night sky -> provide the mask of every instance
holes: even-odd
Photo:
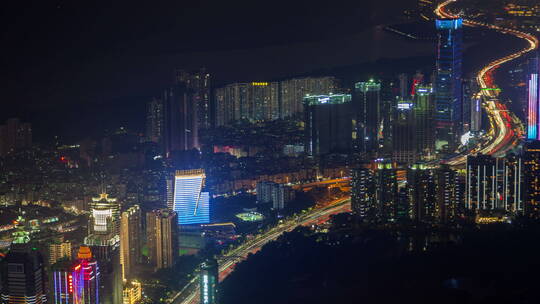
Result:
[[[347,49],[352,46],[344,42],[372,25],[392,22],[399,18],[403,9],[414,8],[415,1],[328,1],[324,3],[300,1],[145,1],[11,1],[4,3],[0,18],[1,28],[2,61],[0,94],[3,108],[0,114],[0,121],[13,115],[31,120],[43,113],[55,113],[58,120],[62,113],[91,117],[115,103],[136,103],[140,109],[140,104],[169,84],[174,67],[193,68],[206,65],[220,84],[236,81],[284,77],[312,70],[329,65],[360,62],[371,58],[359,58],[352,52],[341,53],[338,63],[329,48]],[[81,120],[66,117],[66,124]],[[367,41],[362,48],[369,50],[372,44]],[[300,63],[297,58],[309,58]]]

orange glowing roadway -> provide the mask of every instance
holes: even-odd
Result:
[[[300,226],[306,226],[327,221],[331,215],[350,211],[350,197],[345,197],[333,201],[320,208],[314,208],[306,212],[301,215],[283,220],[280,224],[263,233],[256,236],[252,239],[246,241],[237,247],[231,250],[218,259],[219,269],[219,277],[220,281],[224,279],[233,271],[236,264],[242,261],[251,253],[255,253],[261,249],[265,244],[276,239],[285,232],[291,231]],[[168,302],[178,304],[194,304],[199,302],[199,284],[197,276],[195,274],[194,277],[187,285]]]
[[[490,63],[481,69],[476,76],[476,80],[481,90],[474,97],[483,99],[483,108],[487,112],[490,124],[490,131],[485,135],[488,140],[476,147],[444,162],[453,165],[463,165],[466,161],[466,155],[474,153],[479,153],[500,156],[505,154],[519,144],[520,140],[524,133],[521,121],[512,112],[509,115],[507,107],[498,100],[498,91],[494,90],[485,90],[491,87],[493,79],[492,78],[493,71],[503,64],[511,61],[538,48],[538,39],[533,35],[524,32],[467,19],[463,19],[463,24],[467,26],[476,27],[483,27],[504,33],[513,35],[528,42],[528,46],[519,51],[496,60]],[[446,6],[457,0],[448,0],[437,6],[435,12],[439,17],[446,18],[457,18],[460,17],[447,11]]]

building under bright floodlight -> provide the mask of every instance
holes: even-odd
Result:
[[[178,225],[205,224],[210,222],[210,215],[209,192],[202,192],[206,177],[204,169],[194,169],[192,170],[180,170],[176,171],[175,177],[173,201],[173,209],[178,215]]]

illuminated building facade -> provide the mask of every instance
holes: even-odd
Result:
[[[147,236],[147,240],[149,252],[149,258],[150,262],[156,269],[169,268],[173,266],[178,255],[178,221],[176,212],[165,209],[160,210],[155,210],[146,214]]]
[[[60,240],[49,244],[49,265],[51,265],[55,263],[59,260],[64,258],[71,259],[72,251],[72,245],[70,241],[66,241]]]
[[[351,206],[354,213],[359,217],[363,219],[367,219],[369,215],[369,211],[373,209],[375,205],[375,198],[373,194],[375,193],[375,188],[373,171],[370,169],[361,167],[352,169],[351,174]]]
[[[123,292],[123,304],[133,304],[140,303],[140,302],[142,298],[142,286],[140,282],[136,281],[132,281],[124,287]]]
[[[192,96],[197,118],[197,129],[200,130],[210,128],[212,123],[212,106],[210,101],[211,91],[211,75],[207,72],[205,68],[202,68],[194,71],[189,71],[181,69],[177,69],[175,72],[175,82],[185,84],[187,88],[193,92]]]
[[[529,217],[537,219],[540,218],[540,141],[530,141],[524,146],[523,151],[524,189],[524,201],[525,215]]]
[[[162,142],[164,127],[164,119],[163,104],[162,100],[157,98],[153,98],[147,105],[146,128],[146,134],[145,134],[147,142],[161,143]]]
[[[477,133],[481,130],[482,124],[482,102],[481,98],[473,98],[471,101],[470,118],[471,116],[470,131],[473,133]]]
[[[453,222],[460,213],[463,196],[458,177],[458,173],[446,166],[442,166],[435,170],[436,196],[436,222],[441,223],[446,223]]]
[[[392,160],[399,163],[411,164],[417,162],[416,140],[414,114],[413,110],[414,106],[410,101],[400,101],[397,105],[397,110],[394,117],[392,131],[393,132],[392,139],[393,146],[392,153]]]
[[[199,277],[200,297],[200,304],[214,304],[218,303],[218,295],[219,273],[218,262],[214,259],[208,259],[201,265]]]
[[[294,116],[303,112],[303,98],[307,95],[316,95],[332,93],[337,93],[339,84],[336,78],[332,77],[308,77],[290,79],[279,82],[267,82],[233,83],[221,88],[216,89],[215,93],[216,109],[215,114],[216,125],[221,126],[230,124],[235,121],[243,120],[254,121],[265,121]]]
[[[528,83],[528,112],[527,121],[528,119],[527,128],[527,138],[530,140],[540,140],[540,118],[539,114],[540,108],[540,89],[539,66],[539,61],[537,57],[530,60],[530,68],[531,72],[529,76]]]
[[[410,187],[411,203],[411,215],[412,219],[419,222],[432,223],[436,220],[438,211],[437,207],[437,192],[436,179],[434,171],[428,169],[418,168],[414,167],[406,173],[408,174],[407,180]]]
[[[435,146],[435,140],[434,111],[434,91],[432,85],[416,85],[415,88],[413,114],[414,115],[415,131],[414,139],[416,144],[416,150],[419,154],[419,155],[428,159],[434,154]]]
[[[318,95],[330,93],[338,93],[339,87],[339,81],[334,77],[307,77],[305,78],[297,78],[286,80],[280,82],[280,118],[286,118],[303,112],[303,98],[307,95]]]
[[[54,304],[71,304],[75,303],[74,301],[73,274],[73,265],[72,261],[66,261],[68,260],[56,263],[51,266],[52,278],[51,287],[52,295],[51,297]]]
[[[121,220],[120,249],[120,261],[122,268],[123,280],[130,279],[132,271],[136,264],[141,262],[142,232],[142,220],[140,207],[137,204],[122,213]]]
[[[216,89],[216,125],[219,126],[227,125],[235,121],[242,120],[246,120],[254,122],[259,121],[264,121],[277,119],[280,117],[279,110],[279,82],[252,82],[250,83],[236,83],[228,85],[222,88]]]
[[[353,128],[354,123],[351,99],[351,95],[347,94],[331,94],[327,95],[309,95],[304,98],[304,107],[305,139],[306,141],[304,147],[307,154],[312,156],[338,152],[346,152],[351,150],[352,142],[356,137],[357,133]]]
[[[467,168],[466,194],[465,207],[476,211],[483,210],[492,210],[496,209],[497,195],[497,161],[493,156],[479,154],[475,156],[471,155],[467,157],[466,170]]]
[[[359,152],[374,153],[379,149],[379,132],[381,128],[382,118],[381,113],[382,109],[381,100],[381,84],[372,80],[365,82],[358,82],[355,85],[352,101],[355,110],[354,117],[354,129],[355,133],[354,140],[354,150]]]
[[[386,222],[392,222],[397,220],[398,189],[397,176],[397,170],[392,167],[392,164],[388,163],[380,163],[375,173],[375,185],[376,183],[375,192],[376,205],[374,211],[377,221]]]
[[[205,224],[210,222],[210,210],[209,193],[202,191],[204,187],[206,176],[203,169],[194,169],[192,170],[182,170],[176,171],[175,177],[174,188],[173,210],[178,214],[178,225]]]
[[[91,203],[90,201],[90,214],[91,212],[89,227],[89,233],[94,234],[105,235],[109,234],[118,235],[120,230],[120,206],[116,198],[109,197],[107,193],[102,193],[99,197],[93,198]]]
[[[102,297],[100,297],[100,280],[102,280],[100,270],[98,263],[93,257],[91,249],[86,246],[81,246],[77,255],[77,260],[72,271],[72,281],[73,303],[79,304],[100,303],[107,303],[102,301]],[[63,282],[59,281],[60,285]],[[108,303],[114,303],[113,301]]]
[[[162,142],[164,155],[168,158],[175,152],[190,150],[194,148],[199,148],[198,136],[199,133],[197,119],[197,109],[195,103],[194,92],[187,87],[185,83],[177,83],[172,87],[165,90],[162,98],[163,104],[163,138]]]
[[[40,253],[27,242],[12,243],[10,251],[2,261],[0,265],[1,289],[1,303],[10,304],[42,304],[47,302],[45,285],[46,277],[44,270],[43,259]]]
[[[497,203],[505,210],[517,214],[523,214],[524,207],[522,186],[524,182],[523,169],[524,169],[522,157],[512,154],[511,154],[502,159],[503,164],[498,181],[499,188],[498,192],[500,193],[499,198],[501,201]]]
[[[436,69],[435,106],[435,117],[437,125],[437,149],[444,150],[452,147],[462,131],[463,120],[462,113],[462,42],[462,32],[463,20],[459,19],[442,19],[436,20],[436,27],[438,34],[438,43]]]

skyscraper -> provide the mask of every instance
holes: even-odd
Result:
[[[186,88],[190,89],[193,93],[192,96],[197,115],[197,130],[207,129],[212,126],[212,106],[210,98],[211,98],[211,76],[204,67],[199,69],[194,71],[189,71],[181,69],[177,69],[175,72],[175,84],[185,84]]]
[[[416,141],[417,140],[415,131],[416,127],[413,112],[414,105],[409,101],[399,101],[397,105],[397,109],[394,117],[392,131],[393,131],[392,140],[392,160],[399,163],[411,164],[416,162],[418,154],[416,148],[417,148]]]
[[[313,156],[339,152],[347,152],[351,150],[352,146],[352,141],[358,136],[356,131],[353,128],[354,118],[352,110],[351,95],[347,94],[333,94],[329,95],[322,95],[306,96],[304,100],[305,143],[304,147],[307,154]]]
[[[162,143],[164,128],[164,120],[163,101],[157,98],[153,98],[147,105],[146,128],[146,134],[145,134],[147,142]]]
[[[434,98],[433,87],[430,85],[415,85],[414,106],[412,110],[414,115],[416,151],[423,157],[429,159],[434,154],[435,146],[435,129],[433,116],[434,114]]]
[[[198,136],[199,136],[197,107],[193,95],[193,90],[188,88],[185,83],[177,83],[172,87],[164,91],[163,100],[164,125],[163,128],[163,150],[166,158],[171,157],[172,153],[189,150],[195,148],[199,148]]]
[[[524,182],[524,164],[521,156],[510,154],[503,159],[504,165],[502,169],[501,175],[498,179],[499,187],[499,191],[502,201],[501,203],[504,210],[518,214],[523,214],[524,207],[523,202],[523,192],[522,190]]]
[[[149,252],[149,258],[150,262],[156,269],[169,268],[173,266],[179,253],[178,244],[178,221],[176,212],[165,209],[155,210],[146,214],[147,232],[147,237]]]
[[[202,263],[200,270],[199,278],[200,292],[200,304],[214,304],[218,303],[218,295],[219,273],[218,262],[214,259],[208,259]]]
[[[437,199],[437,193],[436,178],[433,170],[422,168],[418,166],[413,166],[413,168],[406,173],[408,174],[407,181],[410,186],[411,198],[411,213],[412,217],[415,221],[427,223],[434,223],[437,217],[438,210]]]
[[[479,154],[475,156],[469,155],[467,159],[466,167],[467,171],[466,190],[465,208],[477,211],[482,210],[493,210],[497,208],[497,161],[493,156]]]
[[[81,246],[77,254],[77,259],[72,271],[72,285],[69,290],[73,292],[73,303],[117,303],[119,302],[102,301],[103,297],[100,297],[100,287],[103,283],[99,281],[106,279],[101,277],[100,269],[97,262],[93,257],[91,249],[85,246]],[[61,276],[58,283],[62,283]]]
[[[397,170],[389,163],[379,163],[378,168],[375,173],[375,182],[376,186],[375,190],[376,206],[376,217],[378,221],[385,222],[392,222],[397,220],[398,193]]]
[[[524,183],[523,188],[525,193],[524,198],[525,215],[531,218],[538,219],[540,218],[540,141],[532,141],[527,143],[526,143],[523,149],[523,165]]]
[[[319,95],[331,93],[338,94],[339,86],[338,80],[334,77],[308,77],[304,78],[295,78],[282,81],[279,83],[280,87],[280,109],[279,113],[280,118],[286,118],[303,112],[303,98],[307,95]]]
[[[50,286],[51,293],[51,297],[54,304],[71,304],[75,303],[74,301],[73,276],[73,261],[69,260],[65,260],[56,263],[51,266],[52,277]]]
[[[203,192],[206,177],[204,169],[195,169],[193,170],[177,170],[175,176],[173,205],[173,209],[178,215],[178,225],[203,224],[210,223],[210,209],[209,192]]]
[[[1,280],[1,302],[8,304],[41,304],[46,303],[46,285],[45,287],[46,276],[44,270],[43,259],[40,253],[28,243],[28,239],[24,238],[19,240],[16,238],[9,252],[1,263],[0,273]]]
[[[381,84],[372,80],[368,82],[360,82],[356,83],[352,99],[353,107],[355,111],[355,127],[356,137],[354,147],[357,152],[374,153],[378,150],[378,138],[381,122]]]
[[[370,217],[370,210],[374,209],[375,203],[375,198],[374,194],[375,192],[374,175],[372,170],[367,168],[360,167],[352,169],[351,174],[351,206],[354,213],[362,219],[366,219]]]
[[[122,302],[122,270],[120,262],[120,254],[119,250],[120,242],[120,207],[118,201],[114,198],[109,197],[105,192],[97,198],[93,198],[90,204],[90,210],[91,214],[89,224],[89,234],[84,240],[85,246],[89,247],[91,251],[91,256],[96,260],[99,265],[101,279],[99,280],[100,292],[99,297],[101,303],[112,303],[114,304]]]
[[[538,57],[530,59],[529,68],[530,72],[528,80],[528,113],[527,118],[528,122],[527,125],[527,138],[530,140],[540,140],[540,112],[540,80],[539,69],[540,69]]]
[[[435,91],[436,95],[435,106],[435,111],[437,127],[437,149],[443,150],[454,147],[457,137],[461,135],[463,118],[462,115],[462,27],[463,20],[459,19],[442,19],[436,20],[436,27],[438,34],[438,43],[436,69],[436,86]]]
[[[124,281],[130,278],[132,273],[133,268],[136,264],[141,262],[142,231],[141,211],[138,205],[135,205],[122,213],[121,220],[120,249],[120,262],[122,266]]]
[[[470,111],[471,119],[470,117],[471,122],[471,126],[470,129],[471,133],[476,134],[481,130],[482,124],[482,102],[481,98],[473,98],[471,101],[471,107]]]

